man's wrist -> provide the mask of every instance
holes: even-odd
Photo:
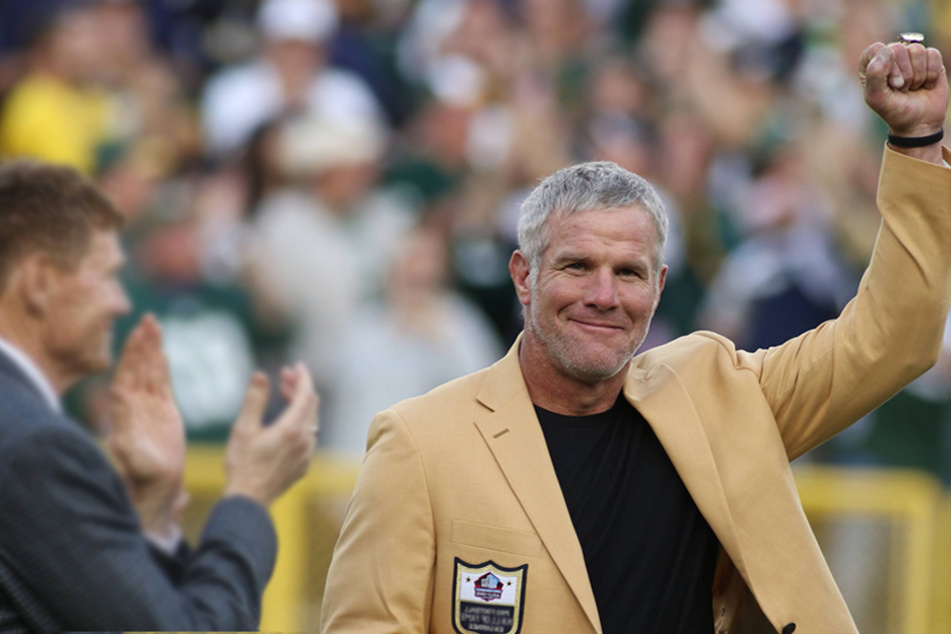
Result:
[[[925,146],[917,147],[903,147],[897,146],[889,140],[887,147],[896,153],[904,155],[915,159],[933,163],[939,165],[944,165],[944,160],[941,142],[933,143]]]
[[[178,526],[174,525],[162,532],[159,532],[146,530],[145,535],[149,542],[156,548],[165,554],[170,556],[174,556],[183,538],[181,530]]]
[[[888,125],[888,134],[903,137],[925,137],[939,132],[944,129],[945,120],[936,120],[934,121],[922,121],[906,126],[896,125],[888,121],[884,122]]]
[[[926,147],[935,144],[940,143],[944,136],[944,130],[941,128],[934,132],[923,135],[916,135],[914,136],[888,132],[888,141],[893,147],[902,148],[911,148]]]
[[[259,490],[253,487],[242,485],[227,484],[222,497],[231,497],[235,496],[247,498],[257,503],[268,509],[274,498],[265,495]]]

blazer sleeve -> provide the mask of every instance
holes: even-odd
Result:
[[[180,583],[184,575],[186,569],[186,565],[191,555],[191,549],[185,540],[181,539],[174,553],[169,553],[165,552],[149,540],[148,547],[153,560],[162,570],[167,578],[174,584]]]
[[[179,575],[170,576],[156,562],[122,485],[99,448],[80,432],[65,425],[35,425],[6,447],[0,466],[3,511],[0,515],[0,563],[17,583],[17,591],[29,603],[51,617],[65,630],[162,630],[167,631],[256,630],[260,614],[260,598],[276,557],[276,537],[266,509],[247,498],[226,498],[213,509],[197,549],[190,556]]]
[[[920,161],[886,149],[879,184],[877,203],[883,218],[873,254],[855,296],[838,317],[780,346],[751,353],[738,353],[740,366],[755,370],[774,414],[790,459],[824,442],[885,401],[934,364],[941,347],[944,325],[951,299],[951,214],[947,205],[951,198],[951,169]],[[951,155],[945,148],[946,160]]]
[[[422,457],[407,426],[392,408],[376,416],[370,428],[367,454],[356,484],[328,574],[322,613],[322,633],[399,634],[420,634],[429,630],[434,576],[435,538],[433,515]]]

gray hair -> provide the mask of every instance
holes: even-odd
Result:
[[[540,266],[542,255],[550,240],[549,219],[553,211],[561,217],[584,211],[603,211],[637,204],[646,211],[653,221],[657,231],[654,258],[655,270],[660,268],[668,227],[668,217],[659,196],[651,185],[643,178],[611,162],[601,161],[583,163],[561,169],[543,180],[522,204],[518,225],[518,245],[530,265],[530,275],[533,280]]]

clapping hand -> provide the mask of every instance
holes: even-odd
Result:
[[[280,392],[288,404],[279,417],[270,425],[264,425],[263,417],[269,394],[269,383],[265,375],[259,372],[252,377],[241,412],[233,427],[226,453],[226,467],[228,474],[227,495],[245,495],[267,506],[306,473],[317,444],[319,398],[315,392],[310,374],[302,364],[282,370]]]
[[[172,394],[168,362],[162,348],[162,332],[154,316],[146,315],[129,336],[118,364],[110,391],[111,423],[108,442],[119,464],[121,473],[147,534],[166,539],[176,533],[187,498],[182,485],[185,455],[185,441],[183,421]]]

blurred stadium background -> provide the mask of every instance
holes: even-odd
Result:
[[[373,412],[498,359],[520,329],[519,309],[507,273],[519,204],[538,179],[573,161],[612,159],[656,183],[672,216],[668,283],[647,344],[656,345],[696,328],[716,329],[747,349],[775,344],[835,315],[855,290],[879,225],[873,197],[886,132],[864,105],[855,72],[859,52],[872,40],[892,41],[900,31],[923,31],[930,44],[951,52],[951,1],[899,0],[0,0],[0,157],[28,156],[74,165],[100,183],[128,216],[126,283],[138,311],[119,326],[116,346],[143,311],[155,312],[162,323],[190,441],[188,531],[194,535],[222,483],[220,448],[253,367],[274,371],[287,360],[304,359],[316,376],[323,397],[322,450],[309,478],[274,508],[283,542],[277,575],[266,596],[264,630],[316,630],[326,570]],[[862,632],[951,632],[951,330],[937,368],[797,466],[803,501]],[[97,434],[108,428],[102,378],[86,382],[69,397],[71,409]]]

